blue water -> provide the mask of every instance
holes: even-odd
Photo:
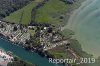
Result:
[[[34,64],[37,64],[39,66],[57,66],[54,64],[49,63],[48,59],[46,58],[44,58],[35,53],[30,52],[26,51],[22,48],[14,45],[12,44],[10,44],[12,43],[0,38],[0,47],[4,49],[6,51],[11,51],[17,56],[24,60],[25,60]]]
[[[74,12],[71,16],[67,25],[66,28],[72,29],[75,33],[75,36],[73,38],[77,39],[80,43],[82,46],[83,50],[89,53],[94,55],[94,57],[96,57],[100,56],[100,0],[87,0],[83,3],[82,4],[77,10],[74,11]]]

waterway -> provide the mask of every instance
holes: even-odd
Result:
[[[9,42],[5,40],[0,38],[0,48],[2,48],[6,51],[9,51],[14,52],[12,53],[24,60],[30,62],[34,64],[37,64],[39,66],[58,66],[60,65],[56,65],[51,63],[50,64],[47,58],[42,57],[39,55],[38,54],[27,51],[20,47],[14,45],[10,43],[12,42]]]
[[[72,37],[76,39],[80,42],[80,43],[82,46],[83,50],[89,53],[89,54],[93,54],[94,57],[96,57],[100,56],[100,0],[87,0],[83,3],[82,4],[79,8],[74,11],[72,15],[71,15],[67,25],[65,27],[68,29],[70,29],[74,31],[75,32],[75,36]]]

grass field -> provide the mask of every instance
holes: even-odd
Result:
[[[37,28],[35,26],[34,29],[28,29],[28,33],[30,33],[33,37]]]
[[[27,25],[31,20],[31,13],[33,8],[37,5],[38,5],[39,1],[40,2],[44,0],[35,0],[33,1],[26,6],[19,10],[11,14],[9,15],[11,16],[7,16],[7,17],[3,19],[10,22],[20,24],[18,23],[23,24]]]
[[[67,5],[63,2],[59,0],[50,0],[45,4],[44,5],[44,6],[38,9],[37,9],[35,21],[41,23],[48,23],[52,24],[59,23],[61,22],[60,15],[61,17],[66,10],[67,9]],[[33,1],[29,4],[21,9],[11,14],[5,18],[3,19],[6,21],[13,23],[21,24],[25,24],[25,25],[29,24],[31,20],[32,10],[37,4],[38,6],[38,3],[44,1],[42,0],[37,0]]]
[[[53,24],[58,23],[62,20],[60,20],[61,13],[63,16],[63,14],[66,10],[67,9],[67,5],[63,2],[59,0],[49,0],[44,6],[38,9],[37,10],[36,17],[35,21],[41,23],[48,23]]]
[[[57,24],[59,25],[59,24],[62,24],[62,23],[64,24],[67,23],[67,20],[68,20],[67,17],[65,15],[66,14],[66,11],[72,10],[72,9],[75,9],[77,7],[77,3],[79,3],[79,2],[77,2],[74,4],[73,5],[69,5],[64,3],[65,3],[59,0],[50,0],[48,2],[46,2],[46,4],[44,4],[43,6],[36,10],[35,22],[38,22],[38,23],[49,23],[49,24],[56,24],[57,25]],[[26,25],[30,23],[31,20],[32,20],[32,10],[35,6],[37,6],[39,2],[45,1],[44,0],[34,0],[34,1],[32,1],[31,3],[21,9],[18,10],[18,11],[16,11],[5,18],[4,18],[5,21],[8,21],[8,22],[15,23],[19,24],[20,23],[20,24],[25,24]],[[64,18],[60,18],[62,15]],[[66,18],[65,20],[64,18]],[[64,22],[66,22],[64,23]],[[34,15],[33,15],[34,16]],[[34,18],[33,19],[34,19]]]
[[[48,52],[54,56],[56,58],[68,58],[69,57],[67,52],[66,51],[65,47],[63,46],[58,46],[60,47],[56,47],[52,49],[48,50]]]
[[[29,28],[28,33],[30,33],[33,37],[35,33],[35,30],[30,29]]]

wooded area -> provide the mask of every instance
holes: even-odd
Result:
[[[19,9],[20,9],[26,5],[31,1],[34,1],[32,0],[0,0],[0,19],[5,17],[9,15],[11,13]]]

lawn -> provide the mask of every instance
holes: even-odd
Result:
[[[30,33],[33,37],[35,33],[35,30],[29,29],[28,28],[28,33]]]
[[[38,5],[39,1],[40,2],[44,0],[35,0],[31,2],[27,5],[21,9],[20,9],[17,11],[16,11],[5,18],[3,19],[12,23],[15,23],[20,24],[18,23],[22,24],[25,24],[26,25],[30,23],[31,19],[31,13],[33,8],[37,5]]]
[[[33,37],[35,34],[35,32],[37,28],[35,26],[34,29],[28,29],[28,33],[30,33]]]
[[[37,8],[35,21],[41,23],[48,23],[53,24],[62,22],[61,21],[60,16],[62,16],[65,12],[67,9],[67,5],[63,2],[59,0],[50,0],[45,4],[43,5],[45,6],[43,6],[38,9]],[[37,3],[44,1],[42,0],[37,0],[30,2],[27,6],[23,7],[23,8],[16,11],[5,18],[3,19],[6,21],[13,23],[21,24],[25,24],[26,25],[30,23],[32,14],[32,9],[37,5],[39,4]]]
[[[44,6],[38,9],[37,10],[35,21],[41,23],[48,23],[53,24],[58,23],[62,20],[60,20],[60,16],[64,14],[67,9],[67,5],[63,2],[59,0],[50,0],[45,4],[44,5]]]

